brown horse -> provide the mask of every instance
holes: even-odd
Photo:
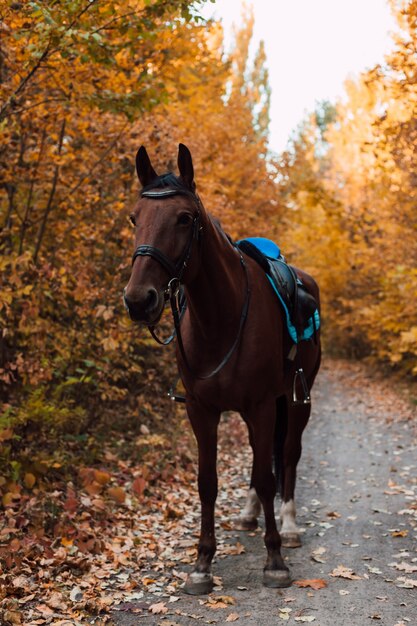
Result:
[[[192,594],[209,593],[213,587],[211,564],[216,549],[214,511],[217,494],[217,433],[221,412],[231,410],[239,412],[247,424],[253,455],[251,488],[241,522],[246,529],[255,527],[261,502],[265,517],[267,558],[262,582],[269,587],[285,587],[291,584],[290,575],[281,555],[281,545],[294,547],[300,544],[295,518],[294,493],[297,464],[301,454],[301,437],[310,415],[310,402],[294,402],[293,394],[296,376],[296,364],[287,358],[294,344],[288,334],[282,308],[260,266],[236,247],[214,219],[205,210],[196,192],[191,154],[186,146],[180,144],[178,157],[179,177],[173,174],[157,175],[143,146],[136,155],[136,167],[142,190],[131,217],[135,229],[135,251],[130,279],[124,293],[125,303],[132,319],[154,328],[160,320],[166,300],[170,299],[176,323],[178,368],[186,391],[186,410],[198,443],[198,485],[201,504],[201,528],[197,561],[185,584],[185,591]],[[320,365],[320,344],[317,332],[315,339],[298,343],[298,366],[303,368],[309,390]],[[274,511],[276,484],[272,468],[274,447],[279,456],[282,525],[280,538],[277,528]],[[310,276],[297,269],[297,273],[318,303],[318,287]],[[186,306],[180,314],[177,305],[180,286],[185,292]]]

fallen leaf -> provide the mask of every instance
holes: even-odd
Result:
[[[17,588],[18,589],[28,589],[29,587],[29,582],[30,582],[28,577],[23,575],[20,575],[13,579],[12,583],[13,587]]]
[[[327,587],[327,583],[325,580],[321,579],[306,579],[302,580],[298,580],[294,581],[294,584],[300,587],[308,587],[312,588],[316,590]]]
[[[147,484],[143,477],[136,477],[132,484],[132,489],[137,497],[141,497],[143,494]]]
[[[408,534],[408,530],[403,530],[399,531],[395,531],[391,532],[391,536],[394,537],[406,537]]]
[[[396,586],[403,588],[409,588],[407,589],[417,588],[417,580],[415,579],[408,578],[404,577],[398,577],[400,578],[395,579],[403,584],[398,585]]]
[[[111,475],[107,472],[98,470],[94,470],[94,477],[95,481],[101,485],[106,485],[111,479]]]
[[[355,574],[352,569],[346,567],[342,565],[340,565],[334,569],[331,573],[330,575],[334,577],[339,577],[348,579],[353,580],[361,580],[361,577]]]
[[[46,600],[47,605],[51,607],[52,608],[60,610],[64,610],[67,608],[64,601],[63,595],[59,592],[53,592],[50,597]]]
[[[23,480],[25,487],[29,489],[32,489],[36,482],[36,477],[31,473],[26,473]]]
[[[417,571],[417,565],[412,565],[403,561],[399,563],[390,563],[389,566],[401,571],[403,571],[408,574],[408,573],[412,573]]]
[[[239,620],[239,615],[236,613],[232,613],[228,615],[226,619],[226,622],[234,622],[238,620]]]
[[[124,490],[120,487],[114,486],[116,487],[111,487],[107,490],[107,494],[108,494],[110,498],[119,504],[123,504],[125,500],[126,496],[126,494]]]
[[[305,622],[307,623],[315,621],[316,618],[313,616],[298,616],[300,617],[295,617],[295,621],[300,622]]]
[[[326,552],[326,548],[322,547],[316,548],[318,549],[313,550],[311,554],[311,558],[316,562],[321,563],[325,563],[326,561],[320,557]]]
[[[168,612],[168,608],[166,606],[164,602],[161,602],[150,605],[148,610],[153,614],[164,614]]]
[[[21,625],[22,623],[22,617],[21,613],[16,611],[6,610],[3,615],[5,620],[14,626]]]
[[[236,603],[236,599],[231,596],[224,595],[220,595],[218,596],[213,596],[214,601],[217,602],[222,602],[228,605],[235,605]]]
[[[326,514],[330,519],[334,519],[341,518],[341,514],[335,511],[331,511]]]
[[[61,540],[61,544],[65,547],[70,547],[73,545],[74,541],[75,540],[66,537],[62,537]]]

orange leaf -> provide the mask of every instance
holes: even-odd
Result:
[[[126,496],[126,494],[124,490],[120,487],[115,486],[117,487],[110,487],[107,492],[110,498],[117,502],[117,503],[122,504],[124,503]]]
[[[138,477],[133,481],[132,485],[132,489],[136,495],[136,496],[141,497],[146,487],[146,482],[143,477]]]
[[[65,547],[71,547],[73,544],[73,539],[68,538],[66,537],[62,537],[61,540],[61,544]]]
[[[294,584],[300,587],[308,587],[312,588],[316,590],[327,587],[327,583],[325,580],[321,579],[303,579],[305,580],[300,580],[294,581]]]
[[[94,470],[94,477],[95,481],[101,485],[105,485],[110,481],[111,477],[111,475],[107,472],[98,470]]]
[[[13,430],[10,428],[5,428],[7,429],[2,429],[0,432],[0,442],[3,442],[13,438],[14,434]]]
[[[93,495],[98,495],[101,493],[102,489],[102,485],[95,481],[91,482],[93,483],[90,483],[84,487],[84,491],[85,491],[90,495],[95,496]]]

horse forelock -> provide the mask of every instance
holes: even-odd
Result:
[[[141,195],[145,192],[150,191],[155,189],[159,189],[172,188],[178,191],[179,194],[188,195],[195,198],[195,194],[185,184],[182,179],[171,172],[164,173],[166,174],[158,176],[149,184],[141,189]]]

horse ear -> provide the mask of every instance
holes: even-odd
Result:
[[[188,148],[184,144],[180,143],[179,145],[178,158],[178,166],[181,177],[185,183],[191,190],[195,190],[194,176],[194,172],[191,154]]]
[[[143,187],[145,187],[151,183],[158,176],[153,168],[145,147],[141,146],[138,151],[136,155],[136,169],[138,177]]]

